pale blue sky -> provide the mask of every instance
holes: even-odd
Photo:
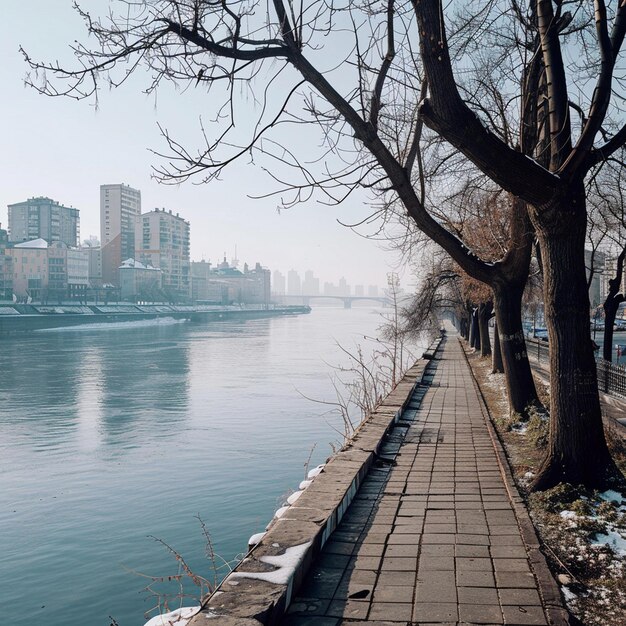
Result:
[[[377,243],[365,240],[336,222],[336,217],[347,223],[358,221],[370,213],[362,198],[354,197],[337,209],[313,202],[277,214],[275,199],[251,200],[245,195],[269,186],[260,168],[244,163],[233,165],[220,182],[203,185],[164,186],[151,179],[151,166],[159,161],[148,149],[165,149],[156,124],[161,123],[179,137],[194,137],[200,114],[206,109],[206,95],[199,89],[178,94],[166,89],[155,99],[140,93],[145,84],[141,76],[116,91],[102,93],[98,110],[87,101],[77,102],[64,98],[48,98],[23,85],[27,67],[17,48],[22,45],[33,58],[51,60],[67,58],[68,42],[85,39],[82,22],[71,8],[72,0],[2,0],[2,21],[0,27],[0,49],[4,63],[0,64],[0,117],[2,145],[0,152],[0,223],[7,224],[7,204],[43,194],[81,210],[81,236],[99,235],[99,184],[124,182],[141,190],[143,210],[161,207],[177,211],[192,223],[192,258],[216,260],[225,251],[230,258],[236,244],[240,260],[252,263],[258,260],[272,269],[313,269],[322,281],[337,281],[343,274],[351,284],[385,284],[387,272],[397,269],[395,254],[383,251]],[[109,0],[86,0],[83,4],[94,13]]]

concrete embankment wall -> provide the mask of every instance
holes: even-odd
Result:
[[[150,320],[162,318],[187,319],[193,322],[201,322],[231,319],[249,319],[309,313],[311,307],[299,306],[244,307],[202,307],[167,305],[100,305],[67,306],[1,305],[0,310],[0,335],[11,333],[94,324]]]
[[[273,625],[279,623],[310,567],[344,515],[369,470],[379,455],[387,434],[398,421],[416,386],[422,384],[427,366],[439,348],[441,340],[437,339],[424,354],[408,371],[402,380],[373,413],[367,417],[344,448],[330,459],[324,467],[280,518],[274,520],[268,531],[247,556],[224,581],[208,601],[205,609],[191,619],[188,626],[206,626],[218,623],[222,626],[246,626]]]

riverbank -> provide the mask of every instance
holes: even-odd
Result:
[[[215,552],[229,561],[246,549],[248,538],[262,528],[305,475],[304,462],[313,467],[328,458],[343,429],[342,418],[308,397],[332,402],[336,397],[329,375],[329,365],[350,366],[339,345],[352,349],[366,337],[376,336],[383,309],[318,306],[310,314],[252,319],[227,319],[205,323],[167,323],[107,324],[91,331],[87,325],[64,330],[13,334],[0,339],[0,422],[2,489],[0,493],[0,520],[5,548],[0,555],[1,612],[11,615],[12,626],[76,626],[112,624],[111,615],[120,626],[143,625],[142,614],[154,608],[157,599],[144,589],[149,581],[135,573],[177,576],[178,562],[148,535],[165,540],[181,554],[192,570],[210,576],[213,569],[204,556],[205,542],[196,514],[202,518],[211,532]],[[184,592],[195,592],[192,583]]]
[[[204,322],[229,319],[250,319],[292,315],[308,314],[311,310],[310,306],[266,305],[179,305],[157,304],[100,304],[84,305],[68,304],[57,305],[25,304],[0,304],[0,335],[18,332],[27,332],[45,329],[70,327],[74,326],[162,319],[187,320],[194,322]]]
[[[491,374],[491,360],[470,352],[468,357],[499,435],[505,446],[518,488],[523,495],[540,538],[551,569],[558,581],[569,610],[583,623],[589,626],[607,626],[620,623],[626,613],[626,501],[621,494],[611,491],[601,493],[589,491],[577,486],[565,484],[539,494],[528,494],[528,486],[544,456],[547,444],[548,432],[547,416],[536,413],[526,423],[510,417],[507,400],[503,392],[504,386],[503,374]],[[622,471],[626,471],[626,448],[617,428],[605,422],[605,430],[611,453]],[[534,373],[541,400],[545,405],[549,405],[549,387]]]

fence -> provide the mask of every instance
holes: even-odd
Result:
[[[529,358],[541,363],[549,364],[549,349],[548,342],[535,339],[526,338],[527,353]]]
[[[596,361],[599,390],[610,395],[626,398],[626,367],[614,364],[599,357]],[[539,340],[526,338],[528,358],[539,363],[549,364],[549,348],[547,342]]]

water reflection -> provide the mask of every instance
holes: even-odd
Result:
[[[6,407],[10,401],[11,409],[0,414],[0,436],[9,428],[14,436],[27,438],[34,448],[49,449],[72,443],[80,449],[93,450],[102,445],[113,446],[117,452],[138,445],[137,438],[141,436],[142,442],[169,436],[180,427],[180,422],[186,418],[189,399],[189,350],[184,329],[176,327],[102,331],[95,333],[68,330],[63,332],[38,333],[30,336],[3,338],[0,356],[0,404]]]
[[[205,571],[204,542],[194,516],[199,513],[210,528],[217,553],[228,559],[245,549],[247,537],[263,528],[287,492],[297,486],[303,475],[303,465],[317,441],[311,463],[323,462],[336,435],[319,414],[324,411],[298,394],[324,399],[330,392],[327,363],[337,363],[340,357],[334,339],[349,347],[365,334],[372,335],[380,321],[376,313],[341,308],[290,318],[144,328],[63,331],[0,339],[0,529],[3,542],[0,552],[0,612],[19,607],[11,616],[13,626],[45,623],[51,626],[79,626],[109,623],[108,614],[124,625],[141,623],[141,614],[147,607],[139,593],[145,582],[129,574],[121,565],[146,573],[175,573],[176,562],[145,537],[150,534],[165,539],[186,557],[195,571]]]

